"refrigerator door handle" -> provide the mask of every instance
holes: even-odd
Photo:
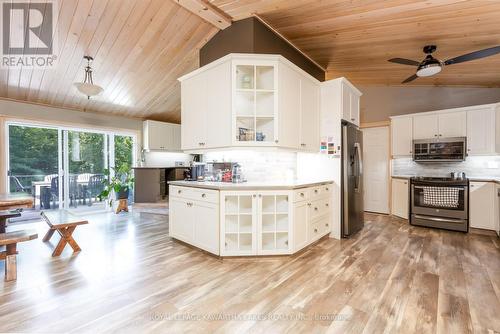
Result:
[[[355,191],[359,193],[360,191],[361,180],[362,174],[362,166],[363,162],[362,159],[361,146],[358,142],[354,144],[355,154],[355,160],[356,158],[355,164],[357,168],[356,175],[355,173],[356,178],[355,187]]]

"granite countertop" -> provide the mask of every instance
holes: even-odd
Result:
[[[477,182],[494,182],[500,184],[500,178],[498,177],[492,177],[486,176],[482,177],[480,176],[476,177],[474,176],[470,176],[472,177],[467,177],[470,181]],[[414,175],[394,175],[390,177],[392,178],[405,179],[409,179],[412,177],[414,177]]]
[[[330,183],[334,182],[330,180],[318,181],[313,181],[295,180],[297,181],[283,182],[278,182],[274,183],[270,182],[251,182],[237,183],[215,182],[201,181],[203,182],[191,181],[171,181],[167,183],[170,185],[191,187],[216,190],[263,190],[267,189],[274,190],[289,190]]]

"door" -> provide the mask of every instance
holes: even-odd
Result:
[[[350,88],[345,85],[347,84],[342,83],[342,119],[346,120],[347,121],[352,122],[351,117],[351,93]]]
[[[206,112],[207,113],[205,126],[206,130],[206,139],[201,142],[206,142],[204,147],[226,147],[231,145],[231,127],[232,123],[231,112],[231,62],[226,62],[206,72],[207,79],[206,94],[207,95]]]
[[[305,200],[304,202],[297,203],[295,204],[293,221],[294,219],[294,227],[293,236],[294,240],[293,247],[293,251],[295,252],[305,247],[308,243],[308,229],[309,219],[308,215],[309,205]]]
[[[257,233],[258,235],[258,245],[257,254],[261,255],[272,254],[285,254],[290,253],[291,247],[291,239],[290,226],[291,222],[290,205],[290,199],[291,195],[287,192],[262,192],[258,194],[258,205],[257,209],[258,223]]]
[[[280,79],[279,93],[280,101],[280,105],[279,109],[281,114],[279,116],[279,145],[284,147],[295,148],[299,148],[301,143],[300,140],[300,136],[297,135],[297,131],[300,127],[301,117],[301,79],[299,74],[295,71],[284,65],[280,67],[279,75]]]
[[[442,138],[461,137],[465,137],[467,132],[466,127],[466,112],[454,112],[448,113],[439,114],[438,119],[439,130],[438,137]]]
[[[413,136],[413,123],[411,117],[401,117],[399,118],[394,118],[391,120],[392,142],[392,156],[412,156]]]
[[[485,109],[481,110],[475,110],[467,111],[467,153],[473,155],[475,154],[480,155],[495,154],[495,110],[491,109]]]
[[[342,199],[343,203],[343,220],[342,227],[344,236],[348,236],[352,235],[361,229],[364,225],[363,185],[363,166],[362,149],[363,143],[362,132],[352,125],[345,125],[342,127],[343,135],[342,143],[343,149],[343,185],[343,195]]]
[[[193,243],[194,239],[194,226],[193,211],[190,204],[188,200],[172,197],[169,202],[170,210],[170,219],[173,223],[169,224],[169,236],[189,243]],[[199,219],[196,216],[195,219]]]
[[[389,212],[389,132],[388,127],[371,128],[363,129],[363,152],[364,172],[363,176],[364,186],[364,210],[367,211],[388,214]]]
[[[438,137],[438,116],[434,114],[433,115],[429,115],[413,116],[413,139],[429,139]]]
[[[359,107],[359,103],[360,97],[356,94],[352,92],[351,91],[350,104],[350,116],[351,122],[359,126],[360,119],[359,118],[360,112]]]
[[[470,182],[470,204],[469,202],[470,213],[469,217],[470,221],[470,227],[491,230],[496,230],[495,215],[495,202],[497,199],[495,192],[495,184],[490,182]]]
[[[198,75],[186,80],[181,83],[181,106],[182,128],[181,135],[182,149],[195,149],[203,147],[202,145],[205,141],[206,133],[206,78],[206,73],[202,73]]]
[[[199,201],[195,201],[191,210],[193,211],[194,221],[194,242],[197,247],[218,255],[219,253],[219,218],[218,205]],[[203,220],[198,218],[203,217]]]
[[[393,178],[392,181],[392,214],[401,218],[408,219],[409,205],[409,191],[408,180],[401,179],[397,179]]]
[[[300,130],[301,131],[300,136],[301,139],[300,148],[311,151],[318,151],[319,149],[319,95],[319,87],[315,84],[307,79],[302,79],[301,84],[301,104],[300,111],[301,115]]]

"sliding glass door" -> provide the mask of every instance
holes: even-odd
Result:
[[[46,127],[37,125],[8,122],[6,126],[8,145],[7,157],[8,165],[8,185],[10,193],[23,193],[31,195],[35,200],[34,211],[65,208],[76,212],[96,211],[105,209],[105,202],[99,200],[99,195],[104,188],[105,170],[109,168],[113,176],[115,169],[130,170],[133,164],[135,152],[135,136],[117,133],[92,131],[84,129],[73,129],[61,127]]]

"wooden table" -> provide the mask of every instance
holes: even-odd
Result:
[[[7,219],[21,216],[21,214],[20,213],[16,211],[11,211],[8,210],[4,211],[0,211],[0,234],[2,234],[6,232],[6,229]]]
[[[6,210],[20,208],[32,208],[34,201],[30,195],[26,194],[0,194],[0,210]]]

